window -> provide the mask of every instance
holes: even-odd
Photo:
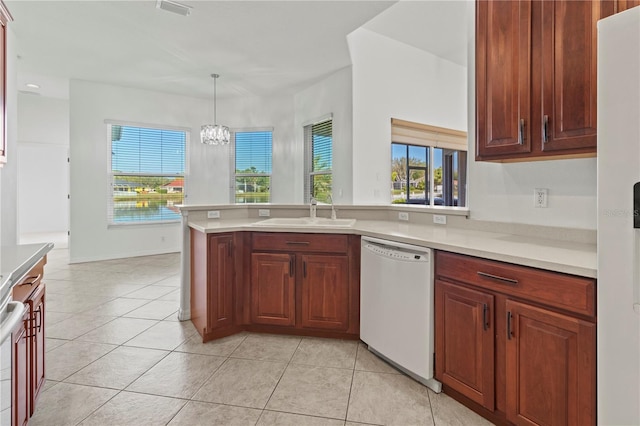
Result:
[[[181,219],[180,210],[174,205],[183,204],[185,193],[185,154],[189,133],[185,131],[107,123],[111,156],[109,171],[110,193],[108,199],[108,223],[112,225],[175,222]]]
[[[308,203],[312,197],[321,202],[328,202],[332,189],[332,119],[328,119],[304,127],[305,149],[305,202]]]
[[[235,182],[234,203],[265,203],[270,201],[270,193],[272,166],[272,130],[257,130],[255,131],[238,131],[233,133],[235,150],[234,166],[235,174],[232,180]]]
[[[391,170],[391,198],[393,204],[419,204],[435,206],[466,206],[466,178],[467,144],[466,133],[458,131],[399,120],[392,119]]]

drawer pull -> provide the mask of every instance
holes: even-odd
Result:
[[[20,284],[18,285],[20,286],[27,285],[31,286],[33,285],[40,280],[41,276],[41,274],[36,275],[38,276],[32,277],[34,276],[29,277],[23,282]]]
[[[507,321],[507,325],[506,329],[507,337],[508,340],[511,340],[512,338],[511,326],[512,316],[511,312],[507,312],[506,321]]]
[[[483,306],[483,330],[487,331],[489,327],[488,318],[488,306],[489,305],[485,304]]]
[[[291,245],[306,246],[310,244],[308,241],[286,241],[287,246],[288,245]]]
[[[518,280],[510,278],[503,277],[483,272],[479,271],[476,273],[481,277],[487,278],[505,283],[512,285],[516,285],[518,284]]]

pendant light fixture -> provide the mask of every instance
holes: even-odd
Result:
[[[219,76],[218,74],[210,74],[214,81],[214,93],[213,112],[214,124],[201,125],[201,141],[203,144],[214,145],[225,145],[230,143],[230,132],[229,127],[217,124],[216,117],[216,81]]]

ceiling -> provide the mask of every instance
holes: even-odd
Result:
[[[158,9],[155,0],[103,1],[41,1],[7,0],[6,4],[15,20],[9,25],[16,38],[18,59],[18,83],[21,93],[31,92],[54,97],[68,98],[68,79],[79,79],[204,98],[212,96],[212,73],[219,73],[218,96],[263,96],[295,92],[350,64],[346,35],[361,26],[460,64],[466,65],[468,0],[416,1],[230,1],[178,0],[193,7],[190,16],[182,16]],[[37,83],[42,87],[36,90],[24,87],[25,83]]]

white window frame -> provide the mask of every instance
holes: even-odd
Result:
[[[229,149],[230,163],[230,201],[232,204],[236,204],[236,179],[238,176],[245,177],[269,177],[269,197],[266,203],[271,202],[273,177],[273,141],[274,127],[260,127],[258,128],[240,128],[231,130],[231,149]],[[272,140],[271,162],[272,164],[272,173],[266,173],[236,174],[236,133],[248,133],[250,132],[271,132]],[[259,203],[250,203],[253,204],[261,204]]]
[[[304,156],[304,203],[309,203],[311,199],[311,183],[312,177],[326,175],[330,175],[332,178],[332,191],[333,189],[333,164],[334,142],[334,126],[333,115],[332,113],[303,124]],[[313,171],[312,143],[312,139],[309,134],[313,126],[327,121],[331,121],[332,129],[331,154],[332,156],[332,166],[330,170]]]
[[[182,175],[178,174],[146,173],[117,173],[117,175],[142,176],[157,176],[177,178],[182,178],[184,183],[182,192],[183,196],[183,200],[187,200],[187,181],[189,162],[189,149],[191,134],[191,128],[174,126],[122,121],[116,120],[105,120],[106,128],[106,134],[108,153],[112,153],[112,126],[134,127],[152,129],[185,132],[184,172]],[[107,227],[136,226],[142,226],[168,224],[172,224],[180,222],[181,218],[169,220],[158,220],[117,222],[113,220],[113,184],[115,175],[112,169],[112,155],[107,154],[107,189],[106,193],[107,223]]]

